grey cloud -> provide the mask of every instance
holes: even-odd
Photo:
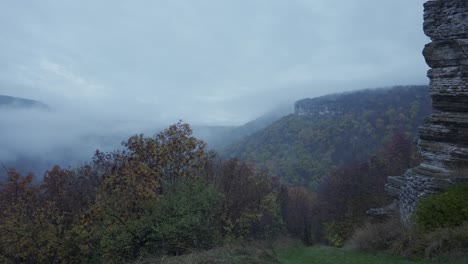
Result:
[[[49,127],[57,127],[38,138],[32,137],[23,144],[42,146],[49,134],[68,134],[56,140],[63,145],[82,134],[102,132],[91,128],[104,121],[121,122],[125,128],[123,134],[165,125],[181,119],[197,124],[215,124],[226,125],[241,124],[254,118],[280,103],[290,103],[302,98],[355,89],[403,84],[419,84],[428,82],[425,75],[427,69],[420,51],[428,40],[422,32],[422,8],[424,0],[354,0],[350,1],[334,0],[228,0],[224,1],[194,0],[123,1],[63,0],[19,1],[8,0],[0,2],[0,93],[40,100],[50,105],[58,113],[56,117],[34,117],[38,122],[32,125],[40,127],[50,121]],[[19,125],[33,117],[24,114],[16,114],[15,118],[27,120],[15,124],[18,129],[28,130]],[[3,138],[14,139],[14,130],[1,131]],[[64,126],[81,133],[60,129]],[[6,114],[0,117],[13,122]]]

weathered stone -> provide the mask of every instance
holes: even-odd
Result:
[[[397,211],[399,210],[398,205],[396,201],[394,201],[394,202],[382,208],[378,208],[370,209],[367,211],[367,214],[374,217],[385,217],[398,215],[399,212]]]
[[[446,167],[450,167],[450,164],[468,164],[468,146],[443,142],[433,141],[429,141],[421,139],[418,142],[420,151],[425,161],[436,166]]]
[[[393,186],[389,184],[386,184],[385,187],[385,191],[389,196],[393,198],[398,199],[400,194],[400,188]]]
[[[318,103],[313,99],[302,99],[304,100],[297,101],[294,106],[294,111],[296,115],[341,115],[346,111],[343,105],[339,103],[332,102],[322,103]]]
[[[468,66],[457,66],[455,67],[447,67],[428,70],[428,76],[431,80],[431,89],[430,93],[433,101],[433,108],[444,111],[467,112],[468,110]]]
[[[468,38],[468,1],[464,0],[456,0],[444,1],[429,1],[424,4],[424,22],[423,26],[425,34],[433,40],[457,38]]]
[[[414,169],[410,169],[404,174],[405,184],[401,186],[397,203],[399,208],[400,215],[404,223],[409,224],[411,219],[411,215],[413,214],[417,207],[418,202],[422,198],[440,191],[444,190],[452,184],[449,179],[441,179],[428,176],[422,175],[415,173]],[[424,168],[419,168],[420,171],[424,171]]]
[[[424,49],[423,52],[426,62],[431,68],[438,68],[455,66],[464,65],[468,65],[468,38],[466,39],[456,39],[440,40],[427,44]]]
[[[443,142],[460,145],[468,145],[468,115],[461,113],[456,113],[442,112],[433,114],[430,118],[426,119],[425,126],[421,127],[419,131],[420,133],[420,139],[427,141]]]
[[[385,189],[390,196],[396,198],[395,202],[398,206],[401,219],[405,224],[410,225],[411,218],[421,198],[444,190],[453,184],[468,181],[468,62],[468,0],[438,0],[425,2],[424,31],[433,41],[425,46],[423,53],[427,63],[432,69],[427,72],[431,82],[431,88],[430,92],[433,103],[433,108],[442,112],[435,112],[428,118],[420,129],[420,136],[418,143],[423,162],[417,167],[407,170],[403,176],[389,176]],[[369,213],[382,214],[386,212],[385,208],[369,210]]]

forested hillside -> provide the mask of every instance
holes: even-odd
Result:
[[[302,186],[287,186],[280,183],[277,178],[265,171],[257,171],[247,163],[237,160],[222,160],[206,148],[206,144],[192,136],[192,130],[188,124],[178,123],[151,138],[136,134],[124,142],[121,149],[110,152],[96,151],[92,161],[74,169],[64,169],[56,166],[47,171],[44,178],[36,180],[33,174],[24,175],[13,169],[7,169],[7,178],[0,183],[0,263],[124,263],[148,256],[180,255],[196,250],[209,249],[236,241],[271,240],[286,234],[299,238],[306,244],[321,242],[341,246],[366,219],[365,211],[369,208],[384,205],[389,201],[383,190],[386,176],[401,174],[416,161],[409,139],[402,134],[396,134],[367,162],[349,164],[330,171],[326,181],[321,184],[316,192]]]
[[[208,147],[214,149],[218,149],[237,141],[244,137],[252,134],[270,125],[281,118],[292,113],[292,106],[284,105],[266,113],[263,115],[240,126],[193,126],[194,135],[208,143]]]
[[[368,90],[301,100],[296,103],[296,113],[285,117],[258,132],[246,137],[222,150],[222,155],[226,157],[234,157],[254,163],[257,168],[265,168],[275,175],[279,176],[284,182],[296,185],[305,185],[313,188],[319,184],[324,176],[332,167],[349,163],[353,161],[363,161],[369,158],[387,140],[394,134],[403,132],[410,138],[414,138],[417,133],[417,129],[422,123],[424,118],[431,113],[431,103],[428,91],[429,86],[406,86],[382,89]]]
[[[319,140],[306,142],[300,147],[301,136],[291,146],[304,151],[296,154],[289,152],[296,159],[308,154],[314,141],[321,148],[310,152],[311,159],[319,156],[329,142],[345,142],[354,136],[356,146],[371,153],[363,162],[349,162],[356,158],[339,154],[337,146],[325,157],[329,159],[328,167],[313,168],[318,164],[308,164],[309,160],[300,159],[309,168],[323,170],[327,177],[321,182],[304,179],[309,185],[318,184],[314,189],[303,186],[289,186],[280,182],[278,176],[286,181],[291,180],[291,175],[273,175],[264,170],[257,170],[248,163],[234,159],[219,159],[203,142],[194,137],[188,124],[178,123],[151,137],[136,134],[123,143],[122,148],[109,152],[97,151],[91,161],[75,169],[64,169],[56,166],[47,171],[44,178],[35,180],[34,174],[22,174],[11,168],[4,168],[7,175],[0,185],[0,263],[127,263],[144,258],[164,258],[169,255],[177,255],[229,245],[235,241],[271,241],[285,235],[300,239],[306,244],[324,243],[341,247],[349,239],[361,247],[373,242],[396,246],[407,242],[401,227],[393,222],[378,223],[376,231],[362,229],[367,221],[366,210],[389,204],[390,198],[383,192],[387,175],[400,175],[410,167],[420,162],[408,134],[414,133],[417,124],[410,125],[423,116],[425,98],[418,92],[425,87],[408,87],[388,90],[358,92],[364,94],[400,94],[400,99],[380,99],[400,104],[377,104],[387,112],[374,115],[383,120],[382,128],[373,130],[383,136],[379,141],[367,140],[368,133],[359,134],[359,124],[373,120],[360,116],[373,111],[365,108],[348,114],[307,115],[293,115],[286,117],[254,136],[271,131],[276,131],[269,144],[275,147],[278,141],[292,134],[319,128],[323,130]],[[409,242],[410,255],[420,256],[419,247],[431,249],[423,233]],[[397,254],[408,256],[406,248],[395,248]],[[335,129],[331,120],[339,120],[342,125]],[[339,166],[331,166],[333,159],[337,157]],[[387,228],[383,237],[379,232],[382,228]],[[376,95],[371,102],[378,101]],[[347,137],[341,136],[336,129]]]

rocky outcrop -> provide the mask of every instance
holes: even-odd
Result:
[[[427,113],[433,112],[430,106],[431,99],[429,96],[429,86],[425,85],[417,86],[398,86],[386,88],[370,89],[338,94],[334,94],[313,98],[305,98],[294,103],[294,111],[295,115],[303,116],[318,117],[323,116],[325,117],[330,116],[334,117],[344,115],[351,113],[358,113],[363,114],[372,111],[387,111],[388,106],[402,107],[406,107],[413,103],[417,102],[417,111],[423,111]]]
[[[385,189],[388,194],[396,199],[394,203],[398,205],[400,215],[403,222],[407,224],[411,223],[411,217],[415,210],[418,202],[421,198],[444,190],[452,184],[463,182],[468,180],[466,177],[458,177],[444,169],[426,164],[423,163],[417,167],[409,170],[402,176],[392,176],[388,177],[388,182]],[[394,214],[393,211],[388,212],[387,208],[383,208],[387,214]],[[376,215],[371,209],[368,214]]]
[[[430,94],[432,98],[434,113],[428,118],[420,129],[420,135],[418,143],[424,162],[417,167],[410,169],[402,176],[389,176],[386,188],[387,193],[395,198],[402,221],[406,224],[410,224],[412,215],[422,197],[441,191],[453,184],[468,180],[468,176],[464,168],[468,167],[468,0],[433,0],[425,3],[424,24],[424,33],[431,38],[432,42],[426,45],[423,51],[427,64],[432,68],[428,72],[428,76],[431,82]],[[367,212],[372,215],[383,215],[387,208],[380,209],[372,209]]]
[[[425,16],[424,29],[425,33],[433,41],[425,46],[423,53],[427,63],[432,68],[427,72],[431,82],[431,95],[433,102],[433,109],[441,111],[428,118],[424,126],[420,131],[420,146],[422,155],[427,163],[437,166],[445,170],[449,170],[461,166],[468,166],[468,0],[438,0],[425,2]]]
[[[429,70],[428,76],[431,80],[431,94],[433,102],[433,107],[442,111],[459,112],[464,112],[468,111],[468,91],[467,87],[468,83],[468,66],[464,65],[459,66],[436,68]]]
[[[424,23],[423,25],[425,34],[433,40],[454,39],[468,38],[468,24],[467,19],[468,13],[466,0],[437,0],[433,1],[429,1],[425,3],[424,19]]]
[[[345,110],[341,104],[337,103],[330,102],[324,103],[316,103],[311,99],[305,99],[295,103],[294,108],[294,113],[297,115],[338,115],[342,114]]]

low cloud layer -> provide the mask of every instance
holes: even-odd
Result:
[[[135,119],[155,119],[169,121],[183,118],[198,123],[238,124],[247,121],[281,101],[345,90],[398,84],[427,83],[421,49],[427,40],[422,31],[422,0],[412,1],[403,0],[385,1],[359,0],[350,1],[268,0],[215,1],[199,0],[149,1],[60,1],[46,0],[29,2],[19,1],[5,1],[1,3],[0,31],[2,35],[0,46],[0,93],[42,100],[58,109],[71,108],[95,116]],[[246,108],[245,100],[251,101]]]
[[[52,109],[51,113],[15,112],[1,111],[0,118],[8,127],[0,132],[1,143],[0,155],[31,150],[41,155],[50,155],[45,151],[50,145],[75,147],[84,137],[102,132],[106,135],[123,135],[140,132],[183,120],[193,124],[240,125],[279,105],[303,98],[350,90],[404,84],[423,84],[428,82],[425,74],[427,69],[420,51],[428,40],[422,32],[423,1],[395,0],[391,1],[357,0],[350,1],[270,0],[209,1],[205,0],[123,1],[57,0],[26,1],[7,0],[0,3],[0,31],[2,38],[0,45],[0,94],[36,99],[48,104]]]

